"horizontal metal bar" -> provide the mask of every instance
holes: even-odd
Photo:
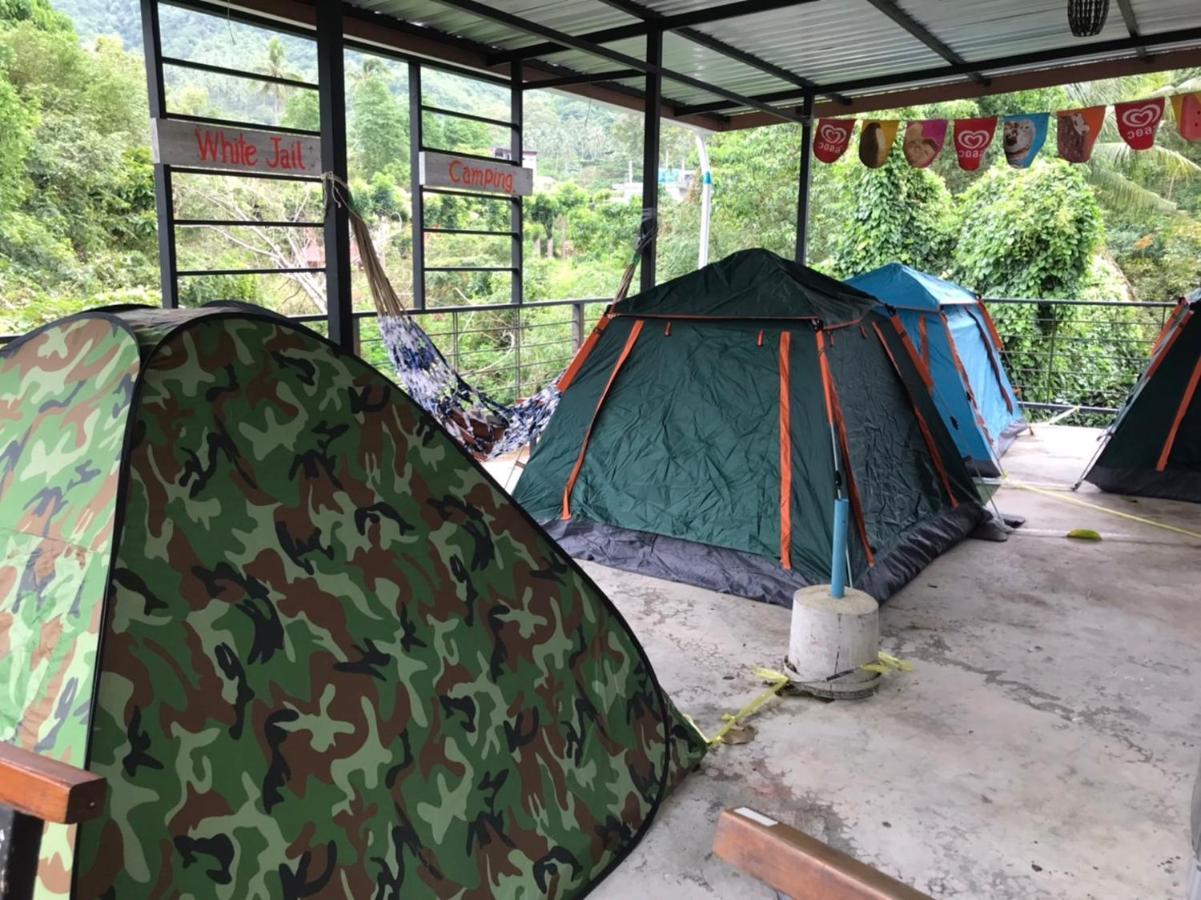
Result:
[[[738,2],[706,7],[674,15],[659,16],[652,21],[646,21],[594,31],[581,35],[576,39],[601,44],[647,35],[652,29],[669,31],[777,9],[802,5],[816,0],[742,0]],[[511,61],[561,52],[572,46],[560,38],[553,38],[548,41],[497,54],[491,62]]]
[[[176,219],[174,224],[179,227],[199,227],[204,226],[227,227],[274,227],[285,228],[289,227],[302,228],[323,228],[325,223],[321,222],[250,220],[191,219]]]
[[[522,126],[511,122],[429,105],[423,103],[421,107],[423,112],[439,115],[450,116],[520,131]]]
[[[193,61],[175,57],[163,56],[161,61],[164,66],[176,67],[245,79],[309,90],[319,90],[317,84],[290,78],[237,70],[221,66]]]
[[[1137,309],[1141,308],[1170,309],[1176,306],[1174,302],[1142,301],[1102,301],[1080,300],[1049,299],[1011,298],[984,298],[982,302],[986,304],[998,303],[1003,304],[1041,304],[1075,306],[1115,307]]]
[[[422,186],[422,191],[426,193],[430,193],[486,200],[498,201],[519,202],[519,197],[502,194],[496,194],[462,191],[446,188]]]
[[[1019,406],[1029,409],[1052,411],[1059,411],[1071,409],[1083,413],[1112,415],[1118,413],[1118,408],[1112,407],[1097,407],[1063,403],[1043,403],[1019,401]]]
[[[219,176],[239,178],[255,178],[259,179],[304,182],[319,184],[323,181],[320,176],[286,174],[275,172],[206,169],[197,167],[183,166],[170,166],[171,171],[175,173],[208,176]]]
[[[487,163],[510,166],[514,168],[521,167],[507,159],[468,152],[461,152],[437,147],[421,146],[421,152],[430,152],[476,160]]]
[[[322,267],[313,268],[309,267],[287,267],[283,268],[254,268],[232,269],[198,270],[181,270],[177,272],[177,277],[199,277],[222,276],[249,275],[307,274],[325,274],[326,269]]]
[[[533,34],[539,35],[554,41],[641,71],[693,87],[740,104],[754,108],[786,121],[801,123],[803,119],[795,113],[777,108],[757,100],[690,76],[607,48],[600,44],[564,33],[508,12],[493,8],[476,0],[436,0],[438,3]],[[658,22],[645,24],[650,31],[665,27]],[[799,2],[812,2],[812,0],[793,0],[780,5],[795,5]]]
[[[437,266],[425,265],[425,272],[514,272],[518,271],[517,267],[511,266],[497,266],[493,267],[477,266]]]
[[[202,0],[159,0],[160,4],[212,16],[223,21],[231,21],[313,41],[315,37],[315,28],[298,23],[257,15],[232,6],[232,4],[225,2],[219,4]]]
[[[588,74],[582,73],[537,81],[525,81],[522,86],[523,90],[544,89],[550,89],[580,84],[585,84],[634,78],[641,78],[644,74],[636,69],[618,69],[608,71]]]
[[[250,123],[233,120],[183,114],[169,113],[168,118],[174,120],[221,127],[274,132],[309,137],[321,137],[319,131],[286,127],[264,123]]]
[[[422,230],[426,233],[488,236],[503,237],[516,237],[519,233],[512,231],[494,231],[479,229],[446,228],[436,227],[423,227]]]

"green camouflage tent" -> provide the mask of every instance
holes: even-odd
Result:
[[[1083,478],[1108,492],[1201,502],[1201,359],[1201,290],[1178,303],[1156,344],[1148,366],[1104,436],[1105,444]]]
[[[897,317],[883,314],[871,296],[763,250],[747,250],[616,304],[560,382],[564,396],[519,482],[515,496],[571,554],[631,570],[774,603],[790,604],[796,588],[829,580],[834,498],[841,493],[851,501],[850,571],[856,586],[884,600],[975,527],[982,515],[969,474],[930,394],[932,381]]]
[[[102,774],[111,786],[105,814],[73,832],[49,830],[38,877],[42,896],[279,898],[570,897],[582,895],[636,844],[669,790],[703,753],[701,738],[666,698],[637,639],[598,588],[433,422],[377,371],[301,327],[253,308],[227,306],[189,311],[113,309],[68,318],[23,337],[0,354],[0,501],[4,554],[0,572],[0,739]]]

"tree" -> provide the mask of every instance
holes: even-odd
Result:
[[[949,265],[956,227],[953,202],[943,180],[935,172],[910,167],[899,149],[895,150],[880,169],[870,169],[853,160],[848,163],[846,187],[851,197],[852,212],[834,242],[832,255],[835,275],[846,278],[891,262],[899,262],[924,271],[940,273]]]
[[[260,73],[272,78],[298,80],[299,76],[289,68],[284,46],[277,36],[268,40],[265,59],[259,68]],[[293,89],[288,86],[274,82],[264,81],[257,90],[259,94],[270,99],[277,119]]]

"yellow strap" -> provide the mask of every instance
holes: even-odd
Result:
[[[689,716],[689,720],[710,747],[717,747],[730,732],[744,720],[752,715],[773,698],[785,687],[789,684],[790,679],[786,674],[770,669],[756,667],[752,670],[756,678],[769,682],[769,687],[736,713],[723,715],[722,719],[724,724],[712,738],[705,738],[704,734]]]
[[[1015,480],[1006,475],[1005,484],[1059,501],[1094,510],[1131,521],[1177,533],[1194,539],[1201,540],[1201,533],[1196,532],[1131,514],[1111,509],[1068,496],[1064,496],[1062,492],[1057,492],[1034,487]]]

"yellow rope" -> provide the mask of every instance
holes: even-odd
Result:
[[[1121,518],[1131,521],[1177,533],[1194,539],[1201,540],[1201,533],[1156,521],[1143,517],[1111,509],[1068,496],[1064,496],[1062,492],[1057,492],[1034,487],[1015,480],[1007,476],[1005,481],[1007,485],[1064,502]]]
[[[789,684],[790,678],[783,673],[770,669],[755,667],[752,671],[757,678],[769,682],[769,686],[735,714],[723,714],[722,719],[724,724],[712,738],[706,737],[693,719],[688,717],[689,721],[709,746],[714,747],[720,745],[728,734],[744,720],[754,714]]]

